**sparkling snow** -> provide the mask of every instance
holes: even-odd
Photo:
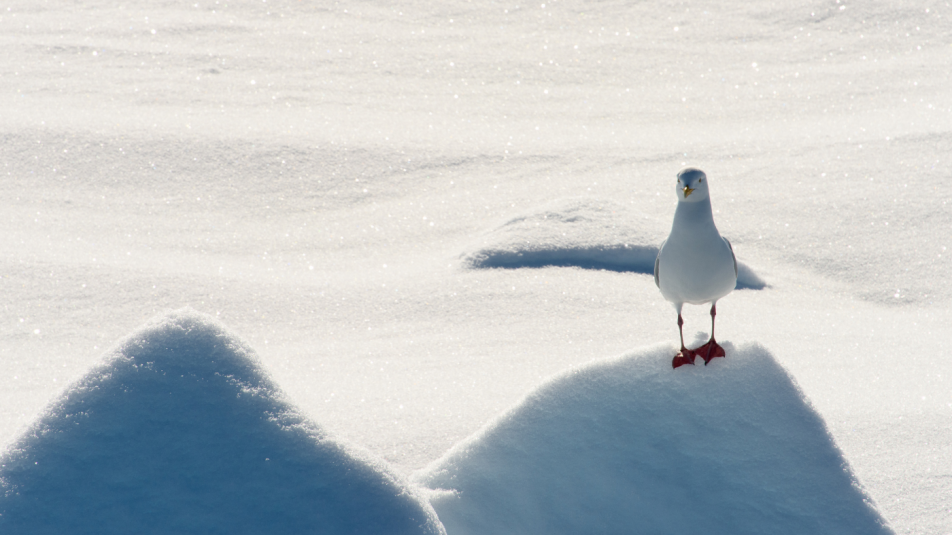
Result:
[[[758,281],[718,301],[717,339],[738,349],[762,346],[801,389],[823,424],[882,517],[897,534],[952,533],[952,362],[941,349],[952,331],[952,193],[948,157],[952,150],[952,74],[948,68],[952,8],[945,0],[916,3],[707,2],[702,4],[606,2],[478,3],[218,1],[136,5],[99,2],[63,5],[12,0],[0,8],[0,446],[7,457],[76,383],[102,364],[105,351],[153,318],[186,306],[216,318],[245,342],[300,416],[401,478],[414,476],[559,374],[677,341],[675,314],[640,265],[664,237],[674,211],[673,174],[690,164],[710,175],[717,226]],[[707,340],[710,318],[705,307],[685,307],[685,339],[692,347]],[[480,259],[539,255],[550,256],[523,263],[479,264]],[[719,373],[712,363],[688,374]]]

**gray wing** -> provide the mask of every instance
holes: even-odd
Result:
[[[659,269],[660,253],[666,241],[659,246],[659,251],[654,264],[654,280],[656,285],[660,290]],[[736,259],[735,261],[735,273],[736,271]]]
[[[736,257],[733,250],[732,246],[727,238],[722,238],[727,244],[732,254],[733,265],[735,274],[735,279],[738,275],[738,269]],[[657,260],[656,262],[656,273],[657,271]],[[657,274],[656,279],[657,281]]]

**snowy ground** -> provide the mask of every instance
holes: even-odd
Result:
[[[449,534],[515,533],[644,533],[855,534],[891,533],[849,471],[824,426],[791,379],[764,348],[753,344],[741,348],[729,347],[732,358],[706,368],[689,367],[677,375],[670,372],[671,346],[662,344],[616,359],[608,359],[558,375],[474,436],[453,447],[444,457],[418,474],[419,481],[435,491],[431,501]]]
[[[123,340],[103,361],[70,387],[4,456],[0,471],[0,530],[7,534],[240,533],[311,533],[376,533],[446,535],[426,496],[381,461],[338,441],[297,411],[261,368],[252,350],[208,316],[185,309],[155,319]]]
[[[942,354],[952,323],[950,178],[952,9],[947,2],[832,2],[664,4],[555,2],[535,3],[339,3],[332,6],[270,1],[133,5],[8,2],[0,15],[0,289],[0,442],[8,447],[67,386],[95,366],[106,349],[160,312],[188,305],[217,318],[246,341],[295,405],[338,438],[384,458],[407,476],[424,468],[557,373],[677,338],[674,312],[629,252],[658,247],[674,211],[674,173],[686,164],[698,166],[710,176],[716,222],[743,262],[768,286],[737,290],[718,304],[718,340],[760,344],[797,380],[880,511],[897,533],[952,533],[952,362]],[[476,260],[500,251],[531,256],[542,249],[566,267],[481,268]],[[688,307],[684,332],[697,345],[710,331],[706,309]],[[631,260],[630,269],[601,265],[606,256]]]

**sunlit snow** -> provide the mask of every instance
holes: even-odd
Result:
[[[485,429],[574,370],[603,370],[611,361],[662,390],[739,396],[746,390],[716,385],[740,377],[789,377],[799,392],[783,408],[816,419],[800,437],[845,463],[873,509],[898,535],[952,532],[952,361],[942,354],[952,323],[952,192],[948,156],[952,151],[952,76],[949,64],[952,7],[944,0],[917,3],[713,2],[384,3],[373,1],[327,4],[278,0],[143,3],[10,1],[0,8],[0,448],[4,482],[39,489],[85,478],[82,460],[125,450],[68,448],[46,479],[29,478],[19,455],[82,442],[31,436],[32,430],[69,428],[56,412],[114,356],[115,344],[187,306],[241,342],[281,406],[370,471],[404,490],[409,504],[429,495],[440,512],[450,494],[421,487],[420,475],[463,444],[485,444]],[[717,302],[717,340],[731,348],[723,362],[675,371],[619,355],[651,355],[678,342],[677,316],[655,286],[648,266],[675,213],[674,173],[690,164],[708,173],[716,225],[745,267],[738,289]],[[177,423],[210,426],[235,409],[232,390],[193,392],[222,402]],[[711,336],[707,307],[685,306],[684,342],[694,348]],[[256,504],[298,514],[299,496],[272,492]],[[87,503],[109,503],[108,480],[89,477]],[[87,420],[129,435],[133,411],[124,417]],[[155,454],[151,467],[171,466],[159,444],[141,440]],[[569,453],[554,439],[544,444],[549,461]],[[7,508],[34,499],[4,487]],[[271,429],[247,445],[285,442]],[[671,489],[689,480],[675,474],[663,480]],[[562,406],[593,409],[604,399]],[[313,448],[299,457],[321,464]],[[662,425],[657,444],[672,444]],[[187,476],[162,469],[167,481]],[[523,446],[536,446],[529,426]],[[156,512],[174,502],[152,500]],[[771,458],[782,471],[789,457]],[[609,451],[625,455],[624,440]],[[713,506],[692,495],[694,507]]]

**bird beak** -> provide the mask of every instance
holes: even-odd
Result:
[[[687,186],[686,185],[683,189],[684,197],[686,198],[695,190]]]

